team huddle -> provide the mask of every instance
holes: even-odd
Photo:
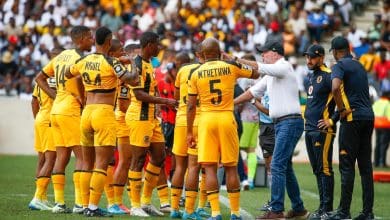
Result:
[[[60,48],[53,49],[51,61],[37,74],[32,104],[35,121],[35,148],[39,155],[39,160],[36,176],[36,193],[29,205],[30,209],[43,210],[50,210],[55,213],[82,213],[86,216],[106,216],[129,213],[134,216],[163,216],[165,212],[170,213],[172,218],[197,219],[211,216],[204,209],[207,198],[211,204],[213,216],[220,216],[216,170],[219,163],[225,165],[232,213],[232,219],[240,219],[239,206],[240,183],[237,176],[238,141],[237,128],[233,113],[233,90],[238,77],[258,78],[258,73],[247,66],[232,62],[218,60],[221,54],[217,40],[211,38],[205,40],[199,48],[199,57],[214,61],[205,64],[191,63],[188,54],[177,55],[177,60],[183,64],[177,74],[175,99],[158,97],[151,58],[157,56],[159,49],[159,36],[152,32],[145,32],[140,39],[140,53],[135,56],[135,48],[123,47],[120,41],[113,39],[111,31],[105,27],[97,28],[94,41],[91,30],[83,26],[75,26],[71,32],[71,38],[76,48],[64,50]],[[178,108],[174,142],[172,151],[178,158],[175,172],[172,178],[171,199],[169,197],[167,181],[163,167],[165,159],[165,142],[159,121],[156,116],[156,104]],[[73,151],[76,160],[73,178],[75,193],[75,203],[72,210],[65,205],[64,195],[65,179],[65,170]],[[55,200],[55,206],[48,202],[46,193],[50,178],[53,184]],[[161,205],[159,210],[151,204],[153,188],[157,188]],[[123,206],[122,195],[127,182],[131,208]],[[108,200],[108,211],[98,207],[103,190]],[[184,213],[179,210],[179,203],[184,185],[186,198]],[[115,146],[119,153],[118,165],[114,173],[113,162]],[[96,52],[87,55],[83,53],[90,51],[95,41]],[[198,191],[201,193],[197,210],[195,207]],[[202,179],[199,185],[200,164],[204,165],[202,171]],[[142,173],[147,156],[149,161]],[[215,121],[215,117],[223,117],[223,120]],[[212,152],[206,146],[214,146]],[[216,71],[207,72],[210,68]]]
[[[175,62],[178,70],[175,80],[174,98],[164,98],[158,94],[152,59],[159,54],[159,36],[152,31],[141,34],[139,47],[132,45],[123,47],[107,27],[99,27],[93,38],[91,30],[83,26],[75,26],[70,33],[75,49],[54,48],[51,60],[37,75],[32,104],[35,121],[35,146],[39,159],[36,176],[36,192],[28,208],[36,210],[50,210],[55,213],[79,213],[89,217],[107,217],[113,214],[127,214],[140,217],[161,216],[168,212],[171,218],[222,220],[219,204],[219,183],[216,172],[220,166],[224,167],[231,220],[242,219],[240,212],[240,182],[237,169],[240,145],[237,121],[233,113],[236,105],[253,100],[256,107],[271,118],[272,134],[273,155],[268,155],[267,169],[271,176],[271,201],[264,214],[255,219],[307,218],[310,214],[305,208],[299,192],[299,186],[292,167],[292,156],[296,145],[305,128],[308,154],[316,178],[320,196],[320,208],[310,215],[310,219],[339,219],[350,218],[349,210],[352,196],[354,173],[354,163],[358,160],[362,175],[364,206],[359,219],[371,219],[373,202],[372,167],[370,169],[370,143],[365,141],[371,137],[373,115],[368,99],[358,100],[362,97],[368,97],[367,79],[361,65],[352,60],[344,38],[332,41],[333,56],[340,62],[330,69],[323,64],[324,50],[320,45],[313,45],[305,52],[307,65],[313,72],[309,79],[307,104],[303,123],[295,78],[291,73],[293,68],[284,58],[284,51],[280,42],[270,42],[257,49],[262,55],[263,63],[231,56],[221,51],[218,40],[208,37],[198,46],[195,54],[199,62],[192,62],[187,53],[177,53]],[[175,168],[171,178],[170,195],[164,166],[166,155],[166,143],[157,114],[160,107],[177,108],[172,151],[175,157]],[[332,214],[334,180],[332,166],[332,146],[337,120],[340,120],[340,168],[342,176],[342,194],[339,208]],[[73,151],[76,161],[73,176],[75,203],[72,210],[66,206],[64,198],[65,170]],[[234,93],[238,78],[258,79],[261,74],[265,76],[237,98]],[[54,187],[55,206],[48,202],[46,194],[50,178]],[[286,188],[294,209],[284,214],[284,196]],[[122,197],[126,185],[132,208],[127,208],[123,203]],[[103,191],[107,196],[108,210],[98,208]],[[152,205],[152,192],[156,188],[160,203],[159,209]],[[269,95],[269,110],[258,102],[265,94]],[[184,211],[179,210],[181,195],[185,195]],[[115,171],[114,149],[120,154]],[[211,213],[205,212],[206,201],[210,203]],[[363,91],[361,96],[350,95],[360,89]],[[95,43],[96,52],[87,54],[91,49]],[[350,74],[355,74],[362,78],[350,78]],[[359,152],[352,146],[360,146]],[[199,193],[198,205],[195,204]],[[345,64],[348,68],[340,67]]]

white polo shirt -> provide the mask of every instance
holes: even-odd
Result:
[[[249,90],[254,97],[260,99],[263,95],[267,89],[269,96],[269,116],[273,119],[292,114],[301,114],[299,98],[299,92],[297,83],[296,78],[294,74],[293,68],[291,64],[283,58],[281,58],[273,64],[268,64],[258,63],[258,70],[261,74],[265,76],[253,86]]]

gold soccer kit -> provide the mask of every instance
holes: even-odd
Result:
[[[201,112],[198,124],[198,161],[201,163],[217,163],[221,161],[224,164],[229,164],[234,165],[237,163],[239,146],[237,129],[237,125],[233,114],[234,102],[234,86],[237,78],[242,77],[250,78],[253,70],[244,65],[215,60],[216,61],[209,61],[203,64],[191,74],[188,84],[188,96],[198,95],[200,102],[200,107],[196,110]]]
[[[37,85],[35,85],[33,93],[33,97],[37,98],[40,107],[35,119],[34,124],[35,133],[34,134],[34,147],[37,152],[56,151],[52,134],[52,130],[50,120],[50,112],[53,104],[53,100]]]
[[[56,77],[56,83],[57,93],[51,112],[51,123],[53,130],[53,135],[55,146],[64,146],[68,147],[80,145],[80,125],[81,105],[77,99],[80,95],[77,88],[77,82],[75,78],[69,79],[65,76],[67,70],[75,61],[81,57],[81,52],[75,49],[70,49],[62,52],[48,63],[41,71],[49,77]]]
[[[118,78],[122,76],[126,71],[125,67],[116,59],[101,54],[95,53],[86,56],[78,60],[70,69],[70,73],[75,76],[77,75],[81,75],[86,92],[95,93],[108,93],[116,91],[118,83]],[[81,146],[116,146],[116,124],[114,112],[114,106],[109,104],[87,104],[82,114],[80,128],[81,126]]]
[[[156,83],[154,74],[154,70],[150,62],[143,60],[140,56],[136,56],[135,61],[136,67],[138,68],[140,73],[139,78],[139,85],[135,87],[131,87],[131,102],[129,107],[126,113],[126,122],[129,127],[130,131],[130,144],[135,146],[142,147],[149,147],[151,143],[164,142],[164,138],[161,130],[160,123],[155,116],[155,103],[150,103],[144,102],[137,100],[134,94],[133,90],[140,89],[152,96],[155,96],[155,91]]]
[[[198,152],[197,148],[188,148],[186,143],[187,121],[186,117],[187,105],[187,101],[188,97],[187,90],[188,90],[187,83],[189,75],[201,65],[198,63],[193,63],[195,64],[190,64],[182,66],[179,70],[176,77],[175,83],[175,87],[180,90],[180,98],[178,110],[176,116],[176,120],[174,134],[174,142],[172,151],[175,155],[182,156],[187,156],[188,154],[197,156]],[[195,141],[197,138],[197,131],[199,111],[198,110],[195,118],[193,128]]]

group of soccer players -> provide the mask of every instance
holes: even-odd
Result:
[[[163,216],[166,211],[172,218],[195,219],[206,217],[213,219],[221,219],[218,184],[216,173],[219,163],[225,167],[227,186],[231,210],[231,219],[241,219],[239,211],[240,186],[237,174],[238,144],[237,126],[233,114],[233,89],[238,77],[258,78],[259,74],[254,70],[238,63],[219,60],[221,56],[218,41],[213,38],[209,38],[203,41],[197,52],[200,63],[191,63],[188,55],[180,52],[175,58],[179,69],[175,84],[175,99],[158,97],[151,58],[159,54],[159,36],[152,32],[144,32],[140,38],[140,50],[132,45],[124,48],[119,40],[114,39],[111,31],[105,27],[97,28],[94,38],[91,30],[84,26],[75,26],[70,33],[75,48],[64,50],[60,48],[53,49],[52,60],[37,74],[32,104],[35,118],[35,146],[39,156],[36,178],[36,192],[28,208],[39,210],[50,210],[55,213],[81,213],[87,216],[106,216],[129,213],[134,217]],[[156,116],[156,108],[161,105],[178,108],[175,130],[173,151],[176,161],[176,167],[172,179],[170,202],[166,175],[163,168],[165,160],[165,143],[160,124]],[[65,171],[73,151],[76,161],[73,177],[75,196],[73,211],[66,206],[64,197]],[[55,204],[48,202],[46,192],[51,178],[54,190]],[[131,210],[123,205],[122,196],[126,183],[131,205]],[[160,204],[160,210],[151,204],[153,188],[157,188]],[[108,201],[108,210],[97,207],[104,190]],[[184,212],[179,211],[179,202],[184,186],[186,199]],[[117,146],[119,154],[118,166],[114,172],[114,151]],[[212,213],[208,214],[204,208],[207,199],[210,203]],[[200,192],[198,209],[194,208],[199,190]],[[87,54],[91,49],[94,43],[97,52]],[[199,173],[202,177],[199,184]],[[146,166],[145,160],[149,157]]]

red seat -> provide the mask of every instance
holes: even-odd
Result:
[[[388,171],[374,171],[373,174],[373,180],[376,182],[390,182],[390,172]]]

